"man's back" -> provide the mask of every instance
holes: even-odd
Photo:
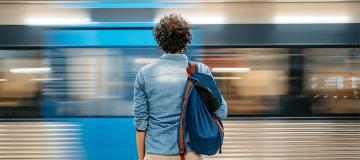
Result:
[[[150,153],[164,155],[175,155],[179,153],[177,141],[177,135],[181,113],[181,107],[184,89],[187,78],[186,68],[188,65],[188,59],[186,55],[182,54],[163,54],[159,60],[142,68],[139,72],[136,79],[135,84],[134,108],[135,124],[136,127],[141,130],[147,130],[145,141],[145,149],[147,153]],[[221,118],[226,116],[226,105],[225,102],[216,113]],[[199,72],[206,74],[211,75],[209,68],[205,65],[200,63]],[[189,150],[191,150],[191,146],[189,146]]]
[[[145,141],[145,149],[147,153],[151,153],[165,155],[173,155],[178,153],[177,140],[177,132],[178,124],[181,112],[182,95],[186,81],[187,75],[185,69],[187,65],[187,59],[186,55],[180,54],[164,54],[159,60],[144,67],[139,71],[135,85],[135,88],[140,89],[135,91],[135,95],[134,100],[135,104],[134,109],[134,114],[136,118],[138,114],[148,112],[148,122],[145,117],[139,119],[135,118],[135,125],[140,128],[142,124],[147,123],[148,127],[140,129],[147,130]],[[144,97],[146,97],[147,106],[141,104],[144,103]]]

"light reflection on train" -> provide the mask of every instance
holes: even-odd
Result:
[[[291,116],[354,115],[360,114],[360,88],[360,50],[356,48],[299,48],[295,49],[287,48],[219,48],[190,49],[186,53],[191,59],[205,63],[211,68],[212,73],[228,103],[230,116]],[[130,115],[132,104],[133,84],[134,78],[139,68],[156,60],[162,53],[157,48],[59,48],[55,49],[35,50],[31,49],[23,50],[1,50],[0,95],[1,117],[36,117],[91,116],[109,116]]]

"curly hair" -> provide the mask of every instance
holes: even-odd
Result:
[[[190,23],[179,15],[175,14],[170,14],[161,18],[160,20],[155,26],[153,30],[153,34],[156,39],[157,43],[162,50],[167,53],[174,53],[181,52],[186,50],[189,43],[190,45],[191,41],[191,30],[190,32],[191,27]]]

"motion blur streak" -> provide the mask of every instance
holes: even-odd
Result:
[[[0,0],[0,159],[51,160],[136,160],[137,156],[132,113],[134,80],[140,68],[158,60],[163,53],[157,46],[152,30],[155,23],[165,14],[174,13],[179,14],[192,23],[192,41],[185,54],[192,60],[204,63],[208,66],[228,105],[228,118],[224,121],[225,129],[225,141],[221,153],[205,159],[228,160],[350,160],[360,159],[360,5],[360,1],[334,0],[195,0],[96,1],[40,0],[33,1],[27,0],[6,1]],[[178,80],[172,76],[160,79],[165,83]],[[173,68],[161,68],[166,71]]]
[[[350,21],[350,17],[346,16],[329,16],[325,17],[319,16],[276,16],[274,21],[277,23],[346,23]]]
[[[32,17],[30,18],[26,18],[25,23],[25,24],[32,25],[75,25],[86,24],[90,23],[90,20],[87,18],[77,18],[61,17],[57,18],[51,17],[45,18],[47,17]]]
[[[248,72],[250,69],[251,68],[212,68],[212,72]]]
[[[51,122],[0,122],[0,159],[42,159],[47,160],[51,159],[56,160],[56,159],[69,160],[79,160],[84,159],[83,153],[82,142],[82,136],[80,133],[78,124],[67,123]]]
[[[15,69],[10,69],[10,72],[13,73],[46,73],[51,71],[51,68],[13,68]]]
[[[225,132],[226,134],[223,147],[223,153],[213,157],[206,157],[206,159],[217,160],[250,160],[255,159],[272,160],[276,159],[297,160],[316,160],[343,159],[356,159],[360,158],[360,125],[358,120],[353,121],[349,120],[300,120],[296,121],[282,120],[254,120],[256,121],[246,120],[238,121],[230,120],[224,123]]]

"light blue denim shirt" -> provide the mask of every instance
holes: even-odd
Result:
[[[149,153],[163,155],[177,155],[179,152],[177,140],[178,138],[178,127],[181,114],[182,95],[184,91],[187,78],[186,68],[188,64],[188,57],[184,54],[167,54],[165,53],[155,62],[141,68],[137,75],[134,86],[134,108],[133,106],[134,124],[136,129],[146,131],[145,142],[145,149],[146,153]],[[227,106],[225,101],[223,98],[223,103],[215,113],[220,119],[224,119],[227,115]],[[199,72],[211,75],[210,68],[203,64],[202,63],[198,69]],[[188,151],[191,151],[191,146],[188,146]],[[186,139],[188,140],[188,135]]]

